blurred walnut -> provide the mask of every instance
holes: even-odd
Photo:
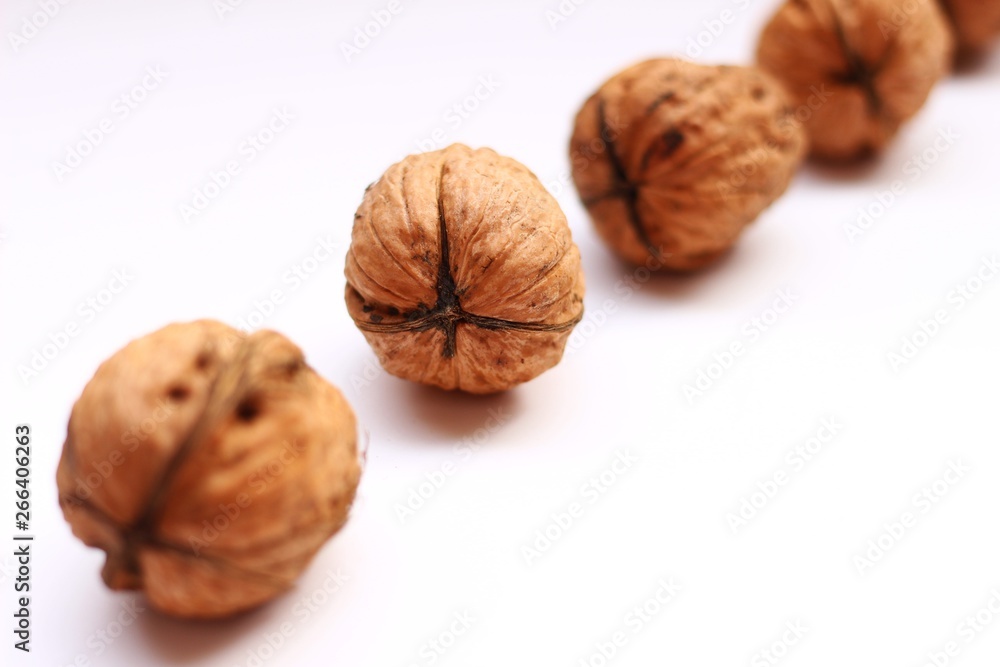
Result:
[[[498,392],[533,378],[558,363],[571,330],[582,316],[583,280],[580,257],[561,209],[533,174],[521,164],[487,149],[473,150],[457,143],[443,150],[411,156],[392,166],[367,192],[355,216],[352,240],[346,263],[346,299],[349,312],[389,373],[437,387],[480,393]]]
[[[108,553],[102,578],[113,589],[143,589],[154,608],[182,617],[221,617],[251,608],[287,589],[322,545],[345,523],[360,475],[354,414],[340,393],[305,364],[301,351],[283,336],[265,330],[246,337],[226,325],[208,320],[169,326],[130,343],[101,365],[73,408],[57,476],[61,507],[76,536]]]
[[[765,28],[758,47],[758,62],[785,83],[797,103],[811,110],[805,122],[814,158],[839,161],[860,159],[881,151],[897,132],[901,125],[920,110],[936,82],[949,71],[953,42],[939,6],[930,0],[787,0]]]
[[[573,176],[578,192],[603,239],[623,259],[655,269],[693,270],[713,262],[734,244],[743,229],[785,191],[805,152],[805,137],[796,123],[787,96],[774,79],[756,68],[705,66],[672,59],[656,59],[637,64],[609,79],[584,105],[577,116],[570,147]]]
[[[1000,0],[940,0],[945,13],[951,24],[960,51],[965,54],[974,54],[983,50],[1000,34]]]

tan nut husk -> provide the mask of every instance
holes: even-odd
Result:
[[[301,350],[278,333],[263,331],[246,336],[219,322],[206,320],[169,326],[129,343],[100,366],[73,408],[57,475],[61,507],[76,537],[108,553],[102,577],[111,589],[143,589],[153,607],[177,617],[207,618],[227,616],[258,605],[289,588],[317,551],[346,521],[360,476],[354,414],[340,393],[305,364]]]
[[[367,191],[355,219],[346,265],[346,299],[349,312],[387,371],[397,376],[441,388],[487,393],[502,391],[535,377],[558,363],[572,329],[582,316],[584,285],[579,253],[559,205],[526,167],[489,149],[474,150],[458,143],[443,150],[411,156],[394,165]]]
[[[964,55],[974,55],[986,49],[1000,34],[1000,0],[940,0],[941,5],[952,27],[960,53]]]
[[[757,54],[760,65],[781,79],[803,110],[813,157],[830,161],[854,161],[881,152],[903,124],[921,109],[935,84],[949,71],[954,45],[944,15],[933,0],[788,0],[768,23],[761,36]]]
[[[655,59],[630,67],[608,80],[579,110],[570,144],[573,177],[577,190],[603,240],[625,261],[655,269],[694,270],[714,262],[734,244],[744,228],[785,191],[805,153],[805,135],[796,122],[786,94],[773,78],[756,68],[699,65],[675,59]]]

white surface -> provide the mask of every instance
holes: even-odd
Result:
[[[628,640],[610,665],[754,665],[755,654],[781,638],[787,621],[809,628],[781,665],[921,664],[955,637],[962,652],[949,664],[992,665],[1000,654],[1000,615],[968,644],[956,627],[1000,589],[996,421],[1000,359],[1000,280],[994,280],[960,311],[948,293],[1000,250],[997,166],[1000,53],[972,73],[945,81],[880,162],[855,172],[806,168],[786,196],[748,230],[737,250],[714,268],[689,278],[654,278],[628,298],[615,285],[633,273],[603,249],[570,187],[555,187],[584,256],[590,321],[610,298],[617,309],[550,373],[502,397],[472,398],[420,389],[373,371],[375,360],[343,306],[342,257],[364,187],[441,125],[449,141],[491,146],[524,162],[551,186],[568,167],[566,148],[575,109],[610,73],[646,56],[675,53],[727,7],[735,17],[700,59],[746,63],[773,2],[591,0],[552,31],[544,13],[559,2],[405,1],[390,25],[349,65],[338,46],[385,3],[245,2],[220,20],[210,0],[143,3],[71,2],[19,51],[0,47],[2,103],[0,305],[3,314],[0,494],[3,545],[11,544],[13,425],[28,422],[34,429],[33,653],[15,652],[5,629],[5,665],[240,665],[287,621],[293,632],[267,665],[430,665],[422,646],[448,628],[456,613],[471,612],[473,625],[434,665],[578,665],[620,629]],[[252,614],[220,624],[187,624],[145,612],[105,650],[95,633],[111,628],[129,596],[111,593],[98,580],[102,554],[74,540],[58,509],[53,478],[70,407],[98,364],[130,339],[174,321],[210,316],[236,324],[275,288],[288,298],[264,323],[298,341],[319,373],[343,388],[371,436],[368,463],[351,523],[321,553],[293,592]],[[855,244],[843,228],[896,179],[909,179],[904,165],[948,127],[960,137]],[[681,391],[768,308],[782,288],[797,301],[693,406]],[[228,160],[240,160],[242,171],[209,209],[185,226],[178,208]],[[791,482],[737,535],[725,517],[778,469],[792,472]],[[912,363],[894,373],[886,355],[939,308],[951,319]],[[875,567],[860,575],[852,559],[908,509],[920,519]],[[583,517],[530,566],[521,548],[573,501],[583,504]],[[61,183],[51,165],[106,116],[115,130]],[[81,333],[27,386],[16,368],[71,321]],[[393,507],[449,460],[457,472],[402,526]],[[960,460],[972,470],[924,515],[911,497],[946,471],[949,460]],[[833,416],[844,430],[797,473],[784,457]],[[638,632],[628,613],[671,576],[684,589]],[[285,275],[327,234],[341,249],[297,289]],[[239,148],[283,106],[295,119],[251,162]],[[112,105],[158,64],[168,77],[124,120]],[[135,279],[92,321],[77,306],[125,268]],[[619,450],[639,459],[596,503],[581,486],[612,464]],[[501,86],[455,129],[444,114],[476,89],[479,77],[493,77]],[[338,568],[350,580],[307,618],[296,605]],[[502,411],[506,421],[468,461],[454,448],[486,424],[491,411]],[[3,31],[17,30],[36,4],[19,0],[4,5]],[[7,628],[15,600],[7,554],[0,597]]]

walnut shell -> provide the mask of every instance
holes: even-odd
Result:
[[[263,331],[246,336],[219,322],[206,320],[169,326],[129,343],[100,366],[73,408],[57,475],[60,505],[77,538],[108,553],[102,576],[111,589],[143,589],[153,607],[179,617],[223,617],[258,605],[289,588],[320,547],[345,524],[360,476],[354,414],[340,393],[305,364],[301,350],[278,333]]]
[[[943,9],[952,26],[959,50],[964,54],[974,54],[982,51],[1000,35],[1000,0],[940,0]]]
[[[937,4],[929,0],[788,0],[765,27],[756,52],[759,64],[783,81],[803,111],[813,157],[831,161],[860,160],[882,151],[903,124],[922,108],[936,82],[949,71],[953,45],[948,26]]]
[[[346,265],[346,300],[349,312],[387,371],[399,377],[450,390],[484,393],[500,392],[535,377],[558,363],[572,328],[582,319],[584,284],[580,256],[561,208],[533,174],[520,163],[488,149],[473,150],[459,143],[439,151],[409,156],[393,166],[368,189],[356,214]]]
[[[735,243],[742,230],[786,190],[805,153],[805,136],[794,120],[787,95],[772,77],[755,68],[700,65],[673,59],[653,59],[630,67],[610,79],[580,108],[570,144],[573,178],[579,194],[601,237],[622,259],[654,269],[695,270],[715,261]]]

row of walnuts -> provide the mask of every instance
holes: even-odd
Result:
[[[324,542],[345,524],[361,474],[354,414],[342,395],[307,365],[300,349],[278,333],[263,331],[248,336],[216,321],[171,325],[129,344],[100,366],[73,409],[57,476],[62,510],[79,539],[108,553],[103,578],[114,589],[143,589],[155,608],[182,617],[221,617],[254,607],[288,589]],[[760,67],[706,66],[670,59],[645,61],[610,78],[580,109],[570,143],[573,179],[600,236],[621,259],[653,269],[692,271],[715,261],[733,245],[743,229],[784,192],[805,156],[834,161],[853,161],[878,153],[921,106],[957,55],[981,50],[1000,29],[999,0],[787,0],[763,31],[757,54]],[[440,151],[410,156],[392,167],[368,189],[355,217],[346,267],[346,302],[351,316],[389,373],[428,385],[477,393],[499,392],[536,377],[559,362],[570,331],[582,318],[584,286],[580,255],[560,206],[526,167],[491,150],[454,145]]]

